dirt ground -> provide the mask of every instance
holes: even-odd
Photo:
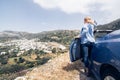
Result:
[[[95,78],[91,77],[86,77],[86,76],[83,70],[83,63],[80,62],[82,61],[77,61],[73,63],[70,62],[69,57],[69,53],[64,53],[66,54],[61,54],[61,55],[55,58],[48,61],[49,62],[41,66],[39,66],[28,72],[27,73],[25,76],[16,78],[15,80],[96,80]]]

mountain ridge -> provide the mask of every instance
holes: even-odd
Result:
[[[97,28],[98,29],[106,30],[107,29],[115,30],[120,29],[120,18],[118,19],[113,21],[109,23],[102,25],[98,25]]]
[[[0,32],[0,41],[7,41],[17,39],[26,39],[30,40],[33,39],[37,39],[42,42],[56,42],[64,44],[69,44],[72,38],[73,38],[78,35],[79,35],[79,32],[81,31],[77,30],[55,30],[53,31],[46,31],[38,33],[31,33],[23,32],[9,31]]]
[[[60,30],[46,31],[35,33],[26,32],[20,31],[14,31],[6,30],[1,32],[0,33],[0,38],[3,38],[1,37],[5,38],[9,37],[10,38],[19,38],[17,39],[21,38],[25,38],[29,39],[39,37],[44,36],[48,34],[55,33],[60,33],[67,32],[65,33],[69,32],[68,33],[70,32],[79,33],[80,30]],[[105,29],[110,29],[115,30],[120,29],[120,18],[118,19],[113,21],[109,23],[103,25],[99,25],[98,24],[97,29],[107,30]],[[32,37],[29,37],[30,36]]]
[[[18,31],[13,31],[5,30],[7,31],[0,32],[0,41],[12,40],[17,39],[24,39],[24,38],[29,40],[32,39],[38,38],[40,41],[45,42],[50,42],[52,41],[64,44],[69,44],[70,42],[74,37],[79,35],[80,31],[81,30],[60,30],[46,31],[41,32],[37,33],[33,33]],[[113,21],[109,23],[102,25],[98,25],[97,28],[99,30],[115,30],[120,29],[120,18],[118,19]],[[100,35],[102,34],[98,34],[96,35]]]

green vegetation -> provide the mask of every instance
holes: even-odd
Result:
[[[56,53],[56,48],[53,48],[52,51],[52,53]]]
[[[11,41],[9,40],[20,39],[24,38],[29,39],[33,39],[38,38],[39,40],[37,41],[48,42],[56,42],[61,43],[65,45],[69,45],[69,44],[71,40],[72,39],[76,36],[80,34],[78,33],[81,31],[75,30],[57,30],[53,31],[47,31],[39,33],[34,34],[34,33],[20,32],[10,31],[6,31],[4,32],[8,33],[8,36],[4,36],[3,34],[3,37],[0,37],[0,42]],[[18,36],[12,36],[14,37],[9,36],[9,33],[11,33],[16,35]]]
[[[58,56],[58,54],[61,54],[57,52],[56,48],[53,48],[52,52],[54,53],[58,53],[56,54],[51,54],[53,53],[49,54],[47,53],[42,50],[34,49],[36,50],[31,49],[27,51],[23,51],[25,52],[19,56],[16,55],[19,53],[19,49],[12,49],[14,50],[10,51],[13,47],[13,46],[10,47],[1,47],[0,49],[0,53],[4,52],[3,53],[5,54],[0,54],[0,79],[5,79],[10,80],[8,79],[10,76],[11,78],[11,80],[15,78],[16,77],[18,76],[16,75],[14,75],[18,72],[20,72],[24,70],[29,69],[33,67],[39,66],[44,64],[50,59],[56,56]],[[7,78],[3,77],[4,75],[8,75]],[[17,75],[19,76],[21,75]],[[10,75],[11,74],[13,75]]]
[[[43,51],[40,50],[40,51],[36,49],[35,50],[31,49],[27,51],[26,50],[25,54],[22,55],[17,57],[18,56],[13,56],[13,54],[18,54],[16,53],[11,53],[3,55],[0,55],[0,66],[1,64],[0,69],[0,74],[9,73],[15,72],[20,70],[29,68],[39,65],[41,65],[47,62],[51,57],[51,56],[47,57],[45,56],[49,54],[47,54]],[[17,65],[17,69],[15,69],[16,67]],[[19,68],[20,65],[21,68]]]
[[[8,80],[10,79],[11,80],[18,76],[16,75],[14,74],[22,71],[31,68],[45,64],[49,59],[54,58],[54,57],[59,55],[60,54],[66,52],[59,49],[55,48],[52,49],[52,53],[50,54],[49,54],[45,52],[43,51],[45,50],[31,49],[27,51],[25,49],[22,54],[18,55],[20,51],[19,47],[17,47],[13,45],[14,46],[3,46],[1,47],[0,45],[0,80]],[[72,31],[66,30],[60,30],[58,31],[54,31],[44,32],[36,34],[33,34],[25,33],[24,37],[28,39],[38,38],[37,42],[38,41],[43,42],[55,42],[60,43],[66,46],[70,44],[71,40],[76,36],[79,35],[79,31],[74,31],[70,30]],[[5,41],[7,41],[11,40],[15,38],[13,38],[11,39],[10,36],[8,40],[8,38],[3,38],[7,40]],[[7,77],[4,76],[6,75]],[[17,34],[19,34],[18,32]],[[17,39],[16,37],[15,39]],[[21,75],[17,75],[19,76]]]
[[[64,45],[69,45],[71,41],[74,37],[79,35],[79,31],[74,31],[70,30],[72,31],[66,30],[57,30],[59,31],[55,31],[47,32],[43,34],[42,33],[40,34],[44,36],[40,37],[40,36],[37,37],[41,40],[39,41],[48,42],[56,42],[60,43]]]

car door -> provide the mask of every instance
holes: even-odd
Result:
[[[81,59],[82,54],[81,53],[81,47],[80,42],[80,38],[75,38],[71,43],[70,48],[70,52],[69,50],[70,56],[71,63],[72,62],[76,61],[80,59]]]

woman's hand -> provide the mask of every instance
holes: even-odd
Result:
[[[91,24],[95,24],[94,20],[89,20],[88,22]]]

